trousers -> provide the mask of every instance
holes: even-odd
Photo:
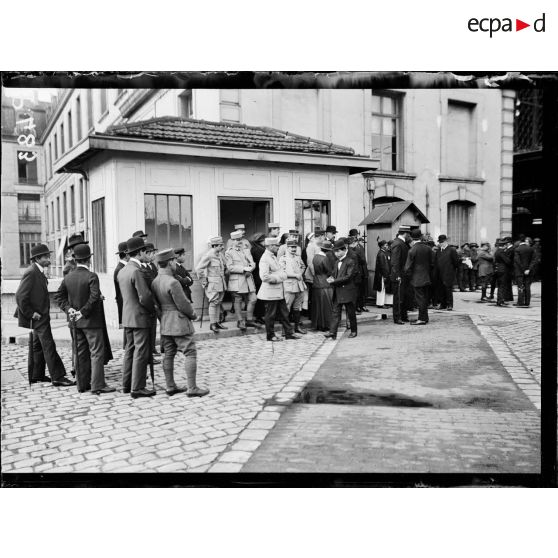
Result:
[[[33,370],[32,379],[39,379],[45,377],[45,365],[47,365],[52,381],[60,381],[65,377],[66,373],[64,365],[56,349],[56,346],[53,338],[50,324],[50,320],[41,324],[37,324],[33,330]]]
[[[430,285],[424,285],[426,286],[414,287],[415,295],[416,300],[418,309],[418,320],[429,322],[428,311],[429,293]]]
[[[122,376],[123,388],[126,392],[127,390],[138,391],[144,389],[146,385],[146,374],[151,350],[149,328],[125,328],[126,340],[126,345],[122,365]]]
[[[208,300],[208,311],[210,323],[215,323],[219,322],[221,304],[223,300],[225,293],[224,291],[217,291],[209,293],[208,294],[206,290],[206,296]]]
[[[274,337],[274,326],[276,317],[284,328],[287,336],[292,335],[294,331],[289,319],[289,312],[284,298],[279,300],[272,300],[266,301],[266,312],[264,318],[266,329],[266,334],[268,340]]]
[[[531,297],[531,280],[530,276],[521,275],[523,276],[516,275],[516,281],[518,288],[518,293],[517,306],[529,306]]]
[[[75,333],[77,340],[77,349],[78,353],[77,358],[78,363],[76,373],[77,387],[79,391],[86,391],[90,389],[93,391],[100,390],[106,386],[104,372],[104,356],[105,348],[103,332],[102,328],[92,328],[82,329],[76,328]]]
[[[288,311],[301,311],[303,302],[305,298],[307,291],[302,291],[298,292],[285,292],[285,300]]]
[[[408,319],[407,282],[403,277],[400,282],[393,280],[393,288],[394,292],[393,297],[393,318],[394,322]]]
[[[242,315],[242,311],[243,303],[246,302],[246,316],[249,321],[253,320],[254,316],[254,311],[257,299],[255,292],[240,293],[238,292],[232,292],[235,310],[238,320],[240,320]]]
[[[185,372],[188,383],[188,387],[195,387],[195,379],[197,368],[197,352],[196,345],[193,338],[193,334],[181,336],[173,336],[161,335],[161,343],[164,350],[163,364],[163,368],[167,390],[171,390],[177,388],[174,377],[174,362],[177,351],[181,352],[185,357]]]
[[[330,325],[330,333],[336,334],[341,318],[342,309],[343,305],[345,306],[348,320],[349,320],[351,332],[357,332],[356,310],[354,301],[343,303],[337,302],[335,297],[333,303],[332,317]]]

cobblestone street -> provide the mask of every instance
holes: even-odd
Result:
[[[2,472],[23,472],[434,472],[537,473],[540,459],[540,301],[528,313],[476,303],[477,293],[455,293],[455,312],[432,312],[428,327],[394,326],[390,319],[361,322],[356,340],[325,341],[322,334],[310,333],[301,341],[267,344],[262,334],[198,341],[198,384],[210,388],[211,394],[201,399],[165,395],[162,365],[156,365],[156,398],[133,400],[119,392],[102,396],[78,394],[75,388],[54,388],[47,384],[34,384],[30,390],[26,381],[27,347],[15,344],[2,346]],[[115,358],[107,368],[107,382],[120,390],[121,349],[113,350]],[[332,393],[368,401],[314,403]],[[58,349],[68,370],[72,351],[63,345]],[[186,382],[180,371],[177,375],[179,385]],[[178,356],[177,370],[181,370],[182,356]]]

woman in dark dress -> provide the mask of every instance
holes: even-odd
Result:
[[[324,241],[317,244],[319,249],[313,260],[314,271],[313,292],[313,296],[311,314],[312,327],[320,331],[328,331],[331,318],[332,310],[333,289],[327,281],[332,272],[330,265],[325,252],[332,251],[332,244],[328,241]]]
[[[256,233],[250,238],[251,250],[251,254],[256,265],[252,275],[255,283],[256,291],[258,291],[262,283],[259,271],[259,262],[265,250],[264,244],[265,234],[261,233]],[[262,324],[264,323],[263,318],[265,314],[265,304],[263,300],[258,299],[255,306],[254,313],[254,318],[256,322]]]
[[[384,240],[380,240],[378,243],[379,249],[376,260],[373,288],[376,292],[376,306],[382,308],[393,304],[393,297],[390,278],[391,267],[390,264],[390,258],[388,250],[388,243]]]

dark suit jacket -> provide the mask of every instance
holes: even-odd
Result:
[[[439,248],[436,252],[435,257],[435,267],[438,280],[448,287],[452,286],[456,280],[456,271],[460,263],[460,259],[455,248],[451,246],[448,246],[444,249]]]
[[[140,270],[143,275],[148,287],[150,288],[153,281],[157,275],[157,268],[153,269],[153,267],[151,263],[141,265]]]
[[[536,263],[535,251],[532,247],[526,244],[520,244],[514,251],[514,272],[516,276],[523,276],[525,271],[529,269],[531,274],[533,273]]]
[[[140,270],[140,266],[134,261],[130,261],[118,274],[118,281],[123,299],[123,308],[122,323],[123,327],[134,328],[150,328],[152,325],[152,317],[155,312],[153,297],[149,287],[146,282],[144,275]]]
[[[116,299],[118,310],[118,320],[120,325],[122,322],[122,312],[123,302],[119,284],[117,278],[120,271],[124,266],[123,262],[119,262],[116,267],[114,271],[113,278],[115,287]]]
[[[175,272],[174,276],[179,282],[187,298],[190,302],[192,301],[191,292],[190,286],[193,284],[193,280],[190,274],[182,265],[177,263]]]
[[[16,295],[18,325],[21,327],[30,328],[30,321],[34,312],[41,314],[41,320],[33,320],[33,326],[41,325],[50,321],[50,303],[47,285],[48,281],[46,277],[39,269],[34,262],[30,267],[25,271],[17,290]]]
[[[391,269],[390,268],[390,262],[389,257],[386,251],[379,249],[376,259],[374,280],[373,285],[373,290],[378,291],[382,291],[382,277],[386,285],[386,293],[391,294],[391,282],[389,278]],[[389,290],[387,289],[389,284]]]
[[[70,308],[74,308],[82,313],[83,317],[76,322],[76,327],[80,329],[101,328],[105,326],[99,282],[97,274],[82,267],[77,267],[74,271],[65,276],[61,283],[55,298],[60,308],[67,313]]]
[[[330,284],[334,289],[334,300],[338,303],[343,303],[354,302],[357,292],[357,288],[354,280],[357,272],[357,262],[348,255],[342,260],[342,263],[338,270],[338,261],[335,263],[332,274],[335,280]]]
[[[394,282],[399,277],[404,278],[404,269],[409,250],[409,247],[407,243],[399,238],[397,238],[392,242],[391,249],[391,278]]]
[[[498,247],[494,254],[494,265],[495,273],[500,275],[505,274],[510,274],[513,267],[513,250],[505,249]]]
[[[423,242],[419,242],[410,248],[405,266],[405,271],[406,275],[410,276],[410,282],[413,287],[423,287],[431,284],[431,276],[434,264],[434,254],[429,246]]]

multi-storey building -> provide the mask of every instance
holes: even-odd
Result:
[[[63,265],[63,252],[67,237],[74,232],[83,232],[93,245],[95,268],[100,274],[106,297],[112,297],[111,271],[116,263],[116,245],[138,229],[145,229],[158,248],[180,244],[187,249],[190,267],[194,266],[211,234],[227,236],[236,222],[246,223],[248,233],[265,230],[266,221],[279,221],[285,231],[296,226],[305,234],[316,225],[336,224],[341,236],[358,225],[376,204],[411,199],[430,221],[422,228],[434,236],[444,232],[455,242],[490,240],[511,233],[514,93],[500,90],[204,90],[61,90],[41,139],[44,154],[45,190],[45,237],[56,256],[52,272],[59,276]]]

